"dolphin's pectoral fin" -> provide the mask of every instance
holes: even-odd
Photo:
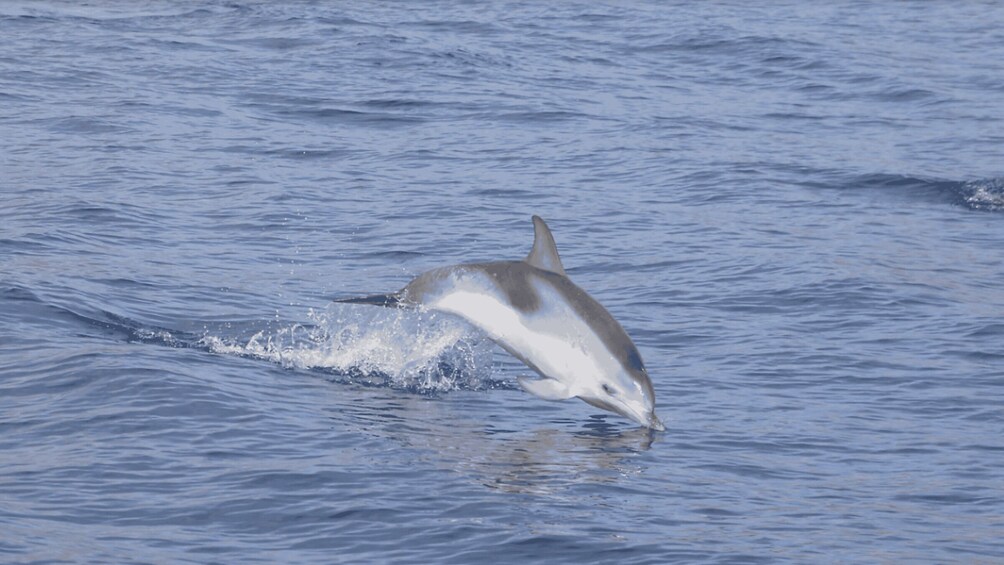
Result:
[[[545,222],[538,216],[534,215],[532,218],[534,225],[535,234],[534,243],[531,251],[526,259],[527,263],[537,268],[562,275],[566,274],[560,259],[552,234]]]
[[[564,400],[571,398],[575,396],[566,385],[554,379],[549,378],[539,379],[534,379],[520,376],[517,379],[521,387],[526,391],[540,398],[553,401]]]

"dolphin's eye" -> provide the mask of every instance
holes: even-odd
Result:
[[[612,396],[616,394],[615,390],[610,386],[606,383],[602,384],[602,388],[604,392]]]

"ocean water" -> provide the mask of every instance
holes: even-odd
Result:
[[[825,563],[1001,563],[1004,556],[1004,7],[994,2],[559,3],[503,2],[9,2],[0,3],[0,563]],[[548,403],[520,391],[515,378],[531,372],[470,327],[448,316],[331,303],[331,299],[396,290],[425,269],[462,262],[524,257],[532,241],[531,214],[548,219],[571,278],[605,304],[635,340],[653,378],[665,433],[654,433],[578,401]]]

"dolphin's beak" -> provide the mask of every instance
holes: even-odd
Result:
[[[646,427],[647,427],[656,431],[665,431],[665,426],[652,410],[648,415]]]
[[[628,410],[621,413],[645,427],[657,431],[665,431],[665,426],[655,414],[654,408],[646,411],[638,411]]]

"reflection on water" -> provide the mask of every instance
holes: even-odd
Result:
[[[391,414],[384,413],[383,417],[397,421],[397,425],[367,428],[366,432],[379,434],[419,453],[417,457],[424,462],[471,478],[473,482],[504,492],[554,496],[573,485],[619,483],[627,476],[640,472],[640,468],[630,463],[633,457],[650,449],[658,436],[657,432],[641,427],[625,427],[607,422],[608,415],[593,415],[584,423],[572,420],[543,421],[534,430],[473,418],[479,411],[468,402],[476,393],[452,393],[446,399],[401,393],[395,402],[385,404],[380,410],[390,410]],[[480,393],[479,403],[490,404],[494,395],[522,393],[496,391],[492,393]],[[522,417],[517,413],[512,419],[517,422]],[[526,418],[522,418],[522,427],[526,426]]]
[[[573,484],[586,483],[618,483],[626,476],[638,471],[629,461],[631,456],[650,449],[655,437],[655,432],[641,427],[624,430],[618,430],[606,424],[604,429],[589,429],[575,432],[558,428],[541,428],[509,438],[493,436],[485,455],[467,462],[467,467],[482,479],[486,486],[506,492],[553,495]]]

